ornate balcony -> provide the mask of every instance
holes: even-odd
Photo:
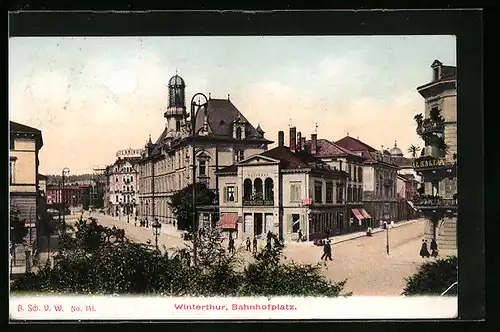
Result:
[[[414,198],[413,203],[415,207],[422,210],[427,209],[456,209],[458,204],[458,199],[454,198],[448,199],[443,198],[439,196],[425,195],[427,196],[418,196]]]
[[[443,133],[444,131],[444,122],[442,121],[436,121],[429,119],[425,119],[417,128],[417,133],[420,135],[425,135],[435,133]]]
[[[243,206],[273,206],[274,204],[274,199],[257,199],[247,198],[243,198],[242,202]]]
[[[422,157],[414,160],[413,165],[414,170],[418,172],[427,171],[435,171],[440,170],[445,171],[443,175],[452,176],[456,176],[456,165],[457,165],[456,161],[448,161],[443,158],[427,157]]]

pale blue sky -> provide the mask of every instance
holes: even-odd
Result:
[[[10,119],[42,129],[45,144],[40,155],[40,172],[49,174],[58,173],[64,167],[69,167],[73,173],[91,172],[94,164],[112,164],[117,149],[143,146],[149,134],[156,138],[164,128],[163,121],[168,79],[177,71],[186,81],[187,100],[197,92],[211,93],[213,98],[225,98],[231,93],[231,100],[254,125],[260,124],[269,139],[276,141],[277,130],[287,130],[290,121],[309,138],[314,129],[314,123],[318,122],[318,137],[336,140],[350,134],[377,148],[393,146],[395,139],[404,151],[411,144],[422,144],[415,132],[413,115],[423,111],[424,102],[416,90],[417,86],[427,83],[431,77],[430,65],[435,58],[448,65],[456,65],[456,39],[452,36],[359,36],[293,37],[84,37],[71,38],[47,37],[32,38],[24,37],[9,39],[9,97]]]

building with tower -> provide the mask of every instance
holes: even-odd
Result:
[[[140,218],[150,221],[157,219],[162,223],[173,224],[177,221],[168,204],[169,199],[175,192],[193,183],[192,174],[193,163],[196,170],[196,181],[206,183],[209,188],[218,192],[217,170],[232,165],[234,161],[239,161],[252,155],[266,151],[268,144],[274,143],[264,138],[264,132],[260,126],[254,127],[244,116],[231,101],[228,94],[228,99],[214,99],[209,95],[206,107],[202,107],[196,114],[196,127],[193,134],[190,115],[186,110],[185,81],[177,74],[168,81],[168,95],[166,109],[163,115],[165,123],[163,133],[154,141],[149,137],[139,163],[139,199],[140,207],[139,212]],[[214,202],[213,206],[205,207],[204,211],[199,211],[199,216],[202,223],[214,224],[218,217],[218,203]],[[193,149],[193,135],[195,139],[195,161],[191,160]]]
[[[429,240],[433,237],[437,239],[438,244],[441,248],[452,249],[457,249],[456,237],[457,219],[457,160],[456,113],[456,66],[444,66],[440,61],[436,60],[431,65],[432,80],[416,89],[425,100],[424,114],[418,114],[414,117],[417,127],[417,132],[424,142],[425,146],[421,153],[420,157],[414,160],[414,170],[421,176],[423,185],[414,201],[415,206],[421,211],[429,221],[426,231],[426,235]]]

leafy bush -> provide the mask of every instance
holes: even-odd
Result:
[[[48,264],[36,274],[31,273],[17,279],[12,284],[11,290],[64,292],[86,294],[136,293],[147,294],[159,294],[181,296],[277,296],[295,295],[304,296],[339,296],[346,281],[334,283],[327,280],[321,273],[320,265],[306,265],[284,262],[281,248],[262,251],[260,257],[245,267],[242,263],[239,250],[233,253],[227,252],[220,233],[215,229],[207,230],[202,239],[197,238],[196,248],[197,264],[193,264],[191,255],[195,253],[195,247],[175,251],[172,255],[162,254],[150,245],[130,242],[125,236],[122,230],[112,229],[99,225],[96,220],[80,220],[76,225],[75,236],[67,239],[55,259],[53,268]]]
[[[448,257],[431,262],[427,262],[420,267],[416,274],[406,279],[406,286],[402,295],[440,295],[449,287],[458,280],[458,261],[456,256],[448,256]],[[446,295],[457,295],[457,288],[456,286],[450,289]]]

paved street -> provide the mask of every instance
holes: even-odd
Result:
[[[411,276],[425,260],[418,256],[426,220],[417,220],[389,230],[390,256],[386,252],[386,231],[376,233],[371,237],[362,236],[354,239],[349,239],[356,236],[349,235],[333,238],[333,262],[326,262],[325,275],[332,280],[339,281],[348,278],[345,291],[351,291],[356,295],[381,295],[396,296],[401,295],[405,284],[404,278]],[[154,244],[154,238],[151,228],[134,226],[133,221],[127,224],[126,218],[119,221],[118,218],[96,214],[100,224],[111,227],[114,225],[125,230],[127,237],[133,241],[144,242],[150,239]],[[292,243],[283,250],[285,256],[298,262],[309,263],[318,263],[322,254],[322,247],[317,247],[310,243]],[[159,238],[159,246],[164,245],[168,248],[183,247],[183,242],[171,225],[162,227],[163,234]],[[440,251],[441,257],[454,252]],[[244,252],[244,257],[249,258],[249,254]]]

